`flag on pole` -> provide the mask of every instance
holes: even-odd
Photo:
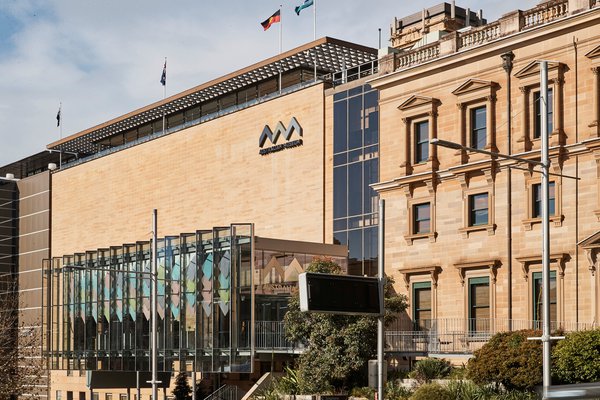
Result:
[[[56,117],[57,123],[57,127],[60,126],[61,116],[61,107],[62,107],[60,104]]]
[[[301,14],[300,13],[300,11],[313,5],[313,0],[305,0],[304,3],[294,8],[297,15]]]
[[[161,77],[160,82],[163,86],[166,86],[166,58],[165,61]]]
[[[281,21],[281,17],[280,10],[277,10],[274,14],[267,19],[261,23],[262,26],[265,31],[269,29],[270,28],[272,24],[277,23]]]

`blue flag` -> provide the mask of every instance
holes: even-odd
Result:
[[[304,3],[299,6],[295,7],[295,11],[298,16],[300,13],[300,11],[313,5],[313,0],[305,0]]]

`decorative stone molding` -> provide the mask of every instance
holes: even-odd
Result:
[[[466,285],[465,284],[466,271],[474,269],[489,269],[489,275],[491,283],[496,285],[497,269],[501,266],[500,261],[496,259],[491,259],[493,260],[489,260],[470,262],[466,262],[462,263],[454,264],[454,266],[458,271],[462,286]]]
[[[419,267],[403,269],[399,271],[403,276],[406,288],[408,291],[410,288],[410,282],[411,276],[416,275],[429,275],[431,279],[432,285],[435,288],[437,288],[438,281],[438,277],[442,270],[441,266],[435,265],[431,266]]]
[[[529,274],[530,266],[536,264],[542,264],[542,259],[540,255],[534,255],[536,256],[522,257],[516,257],[517,261],[522,264],[521,265],[523,277],[527,282]],[[570,258],[569,253],[558,253],[550,255],[550,263],[557,265],[558,269],[558,273],[561,279],[565,278],[564,277],[564,272],[566,267],[566,263]]]

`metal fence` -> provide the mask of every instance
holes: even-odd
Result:
[[[467,319],[451,318],[449,319],[435,319],[414,321],[406,320],[400,321],[394,328],[386,330],[386,351],[410,354],[446,353],[451,354],[471,354],[476,350],[481,348],[495,333],[528,329],[541,330],[542,321],[528,320],[488,319]],[[551,321],[551,328],[552,332],[569,332],[596,328],[597,324],[562,321]]]

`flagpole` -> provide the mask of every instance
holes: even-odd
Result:
[[[313,41],[316,41],[316,18],[317,0],[313,0]],[[314,77],[315,83],[317,80],[317,61],[316,46],[314,49]]]
[[[63,120],[62,111],[62,102],[59,102],[59,112],[60,118],[58,122],[59,124],[59,132],[60,138],[62,141],[63,133],[63,129],[62,118]],[[60,147],[59,158],[59,169],[62,168],[62,146]]]
[[[283,54],[282,53],[282,29],[283,21],[281,13],[282,7],[280,3],[279,14],[280,14],[279,19],[280,17],[279,26],[279,55]],[[278,68],[279,82],[279,92],[281,95],[282,85],[282,78],[281,65],[280,63]]]
[[[282,52],[282,31],[283,19],[281,14],[282,6],[281,4],[279,9],[280,13],[279,36],[279,54],[283,53]]]
[[[163,87],[163,100],[167,99],[166,98],[166,89],[167,85],[166,80],[166,73],[167,57],[165,57],[165,62],[164,66],[165,72],[165,79]],[[165,133],[165,106],[163,103],[163,107],[162,126],[162,130],[163,136]]]

